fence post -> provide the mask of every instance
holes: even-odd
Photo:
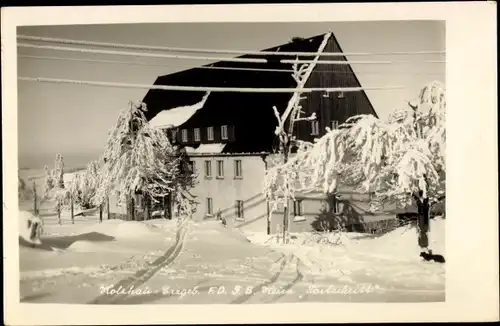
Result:
[[[109,196],[108,196],[106,201],[107,205],[106,209],[107,213],[108,221],[110,218],[110,209]]]
[[[58,214],[58,224],[60,225],[62,224],[61,217],[61,200],[62,199],[58,198],[57,210]]]
[[[70,199],[70,204],[71,216],[72,224],[74,224],[74,205],[73,196],[71,196]]]
[[[130,220],[134,221],[136,220],[136,216],[134,215],[136,215],[135,202],[135,198],[131,196],[130,204],[131,208],[131,218]]]
[[[151,218],[151,214],[150,203],[149,196],[147,195],[145,195],[144,200],[145,200],[144,204],[145,208],[145,220],[150,220]]]
[[[99,217],[100,223],[102,223],[103,211],[103,205],[102,202],[99,206]]]
[[[37,201],[37,197],[36,186],[34,179],[33,182],[33,189],[34,205],[34,215],[38,215]]]

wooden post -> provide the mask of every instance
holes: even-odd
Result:
[[[135,209],[135,200],[133,196],[131,196],[130,203],[130,209],[131,207],[130,211],[131,215],[130,213],[130,219],[131,221],[135,221],[136,219],[135,212],[136,214]]]
[[[37,215],[38,215],[37,198],[36,185],[34,179],[33,182],[33,190],[34,206],[34,214]]]
[[[166,220],[168,218],[167,209],[167,196],[163,196],[165,197],[162,197],[162,204],[163,216]]]
[[[62,199],[58,198],[57,210],[58,214],[58,224],[60,225],[62,224],[61,217],[61,200]]]
[[[110,210],[109,195],[106,200],[106,204],[107,206],[106,208],[108,220],[110,219]]]
[[[74,203],[73,196],[71,196],[70,199],[70,204],[71,216],[72,224],[74,224]]]
[[[146,195],[144,197],[144,212],[145,220],[149,220],[151,219],[151,215],[150,202],[149,197],[150,196]]]
[[[289,213],[288,207],[288,203],[287,204],[284,208],[284,212],[283,227],[283,243],[287,244],[288,219],[288,211]],[[288,199],[286,200],[288,201]]]
[[[103,205],[102,202],[99,206],[99,219],[100,223],[102,223],[103,217]]]

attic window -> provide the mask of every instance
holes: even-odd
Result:
[[[182,143],[183,142],[187,142],[188,140],[188,130],[186,129],[182,129],[181,134]]]
[[[200,133],[200,128],[195,128],[194,131],[194,141],[199,142],[201,140]]]
[[[171,137],[172,139],[176,139],[177,135],[177,130],[175,129],[173,129],[169,132],[171,133]]]
[[[214,140],[214,131],[213,127],[208,127],[207,130],[207,139],[210,141]]]
[[[228,127],[227,125],[223,125],[222,127],[221,125],[221,137],[223,140],[227,140],[228,138]]]

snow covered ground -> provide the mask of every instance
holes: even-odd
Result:
[[[77,217],[74,224],[63,214],[63,224],[58,225],[56,216],[45,216],[42,245],[34,248],[20,244],[20,288],[22,302],[69,303],[126,303],[130,304],[153,303],[249,303],[323,301],[328,302],[374,302],[443,301],[445,296],[445,281],[444,264],[425,262],[418,256],[419,250],[415,230],[398,229],[378,238],[365,234],[346,233],[329,236],[337,245],[319,244],[313,234],[294,234],[293,242],[287,245],[277,244],[275,238],[265,243],[268,237],[262,233],[245,234],[225,228],[218,222],[191,223],[181,232],[174,221],[159,219],[142,222],[109,220],[99,223],[96,215]],[[431,243],[435,253],[444,253],[444,220],[438,219],[431,224]]]

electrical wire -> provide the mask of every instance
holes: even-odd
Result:
[[[17,35],[18,40],[47,42],[61,44],[83,45],[114,48],[143,50],[156,51],[181,52],[196,53],[209,53],[224,54],[247,55],[258,55],[265,56],[269,55],[292,56],[315,56],[316,52],[311,52],[265,51],[238,50],[216,49],[183,48],[179,47],[149,46],[143,45],[102,42],[89,41],[69,39],[31,36],[25,35]],[[438,50],[436,51],[419,51],[397,52],[387,52],[369,53],[371,52],[359,53],[331,52],[322,52],[319,56],[346,56],[387,55],[417,55],[440,54],[444,54],[447,52],[443,50]]]
[[[399,86],[365,87],[347,87],[325,88],[246,88],[224,87],[181,86],[173,85],[156,85],[134,84],[111,82],[106,82],[79,80],[63,79],[39,77],[18,77],[18,80],[36,82],[62,84],[67,84],[91,86],[111,87],[118,88],[132,88],[149,89],[173,91],[184,91],[207,92],[227,92],[250,93],[300,93],[323,92],[327,93],[334,92],[354,92],[368,90],[387,90],[402,89],[405,87]]]

